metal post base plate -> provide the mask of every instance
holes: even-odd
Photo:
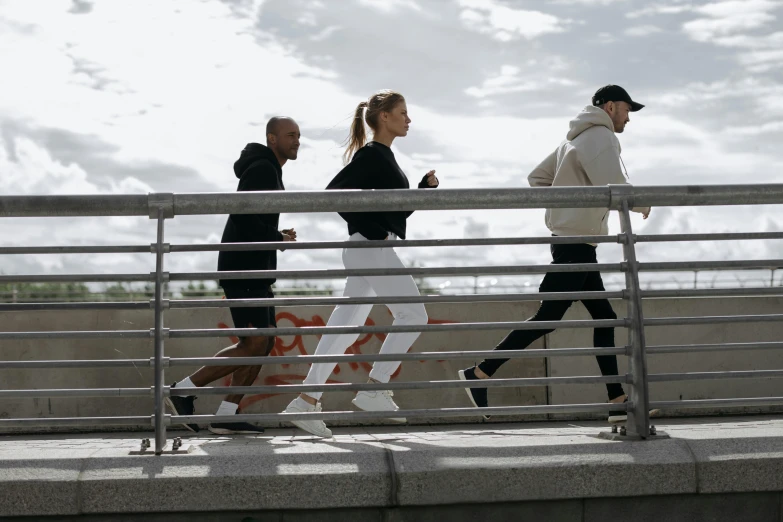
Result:
[[[651,440],[661,440],[671,438],[667,433],[658,430],[655,435],[652,434],[646,438],[642,438],[641,436],[635,434],[629,433],[624,434],[604,431],[599,433],[596,437],[603,439],[615,441],[628,441]]]
[[[182,445],[181,439],[177,436],[171,443],[167,443],[159,454],[153,449],[151,448],[150,439],[143,439],[139,450],[130,450],[129,455],[145,455],[168,454],[186,454],[190,453],[192,449],[192,445]]]
[[[192,445],[185,445],[181,446],[176,449],[172,449],[168,443],[160,454],[167,454],[165,455],[174,454],[189,454],[192,449]],[[151,448],[149,448],[142,450],[131,450],[128,455],[156,455],[155,450]]]

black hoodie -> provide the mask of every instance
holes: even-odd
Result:
[[[369,142],[355,153],[350,163],[343,168],[328,185],[326,189],[380,189],[406,189],[410,187],[407,177],[398,165],[390,148],[378,142]],[[358,232],[370,240],[384,240],[390,232],[404,240],[406,236],[406,220],[414,211],[390,211],[386,212],[365,212],[339,213],[348,224],[348,231],[350,235]],[[418,188],[429,188],[426,174],[419,183]]]
[[[250,143],[242,151],[239,158],[234,164],[234,173],[239,178],[238,191],[261,191],[284,190],[282,178],[282,168],[273,152],[266,146],[256,143]],[[220,243],[257,242],[283,241],[283,235],[278,230],[279,214],[229,214]],[[218,260],[218,271],[255,270],[275,270],[277,266],[275,249],[266,251],[220,252]],[[276,279],[255,279],[253,280],[220,280],[221,287],[227,284],[241,284],[254,287],[267,287],[274,283]]]

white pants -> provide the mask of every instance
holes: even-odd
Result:
[[[412,276],[395,276],[348,277],[344,293],[346,297],[400,296],[416,296],[420,295]],[[392,247],[386,248],[356,248],[343,250],[343,262],[346,269],[371,268],[405,268]],[[363,326],[372,308],[371,303],[361,305],[340,305],[336,306],[328,321],[327,326]],[[387,305],[394,318],[393,325],[425,325],[429,321],[424,304],[401,304]],[[327,335],[322,336],[316,348],[315,355],[326,355],[343,354],[359,338],[358,334],[349,334]],[[421,332],[393,333],[388,334],[380,350],[381,354],[407,352]],[[303,384],[325,384],[337,363],[317,363],[312,365]],[[379,361],[374,363],[370,377],[380,382],[387,382],[400,365],[399,361]],[[357,232],[350,237],[350,241],[363,241],[367,239]],[[307,395],[317,400],[321,398],[322,392],[306,392]],[[397,239],[391,233],[388,240]]]

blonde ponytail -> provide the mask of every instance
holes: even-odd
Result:
[[[349,136],[347,140],[348,146],[343,156],[344,164],[348,164],[352,158],[356,151],[357,151],[366,144],[366,132],[364,124],[364,109],[368,107],[368,102],[362,101],[357,106],[351,126]]]

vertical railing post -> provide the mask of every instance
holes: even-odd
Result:
[[[166,444],[166,434],[164,400],[164,376],[163,357],[164,353],[162,296],[163,290],[163,261],[164,257],[163,248],[164,225],[165,221],[163,208],[159,208],[157,219],[156,264],[155,274],[154,325],[154,369],[155,435],[155,453],[160,456]]]
[[[646,359],[646,349],[641,296],[635,247],[635,239],[632,229],[630,215],[630,206],[627,198],[623,198],[619,209],[622,235],[624,235],[623,248],[624,257],[627,267],[625,271],[626,287],[628,291],[627,315],[630,322],[628,329],[628,342],[631,352],[629,358],[629,370],[632,378],[630,400],[633,406],[628,411],[628,419],[626,425],[627,435],[648,438],[650,434],[648,379]]]
[[[164,400],[165,396],[164,353],[164,332],[163,313],[164,309],[163,290],[165,279],[163,270],[165,249],[164,238],[164,226],[166,217],[173,217],[173,194],[149,194],[149,218],[157,220],[157,232],[155,248],[156,262],[154,277],[155,284],[154,295],[154,413],[155,439],[155,455],[161,455],[167,442],[166,431],[166,420]]]

